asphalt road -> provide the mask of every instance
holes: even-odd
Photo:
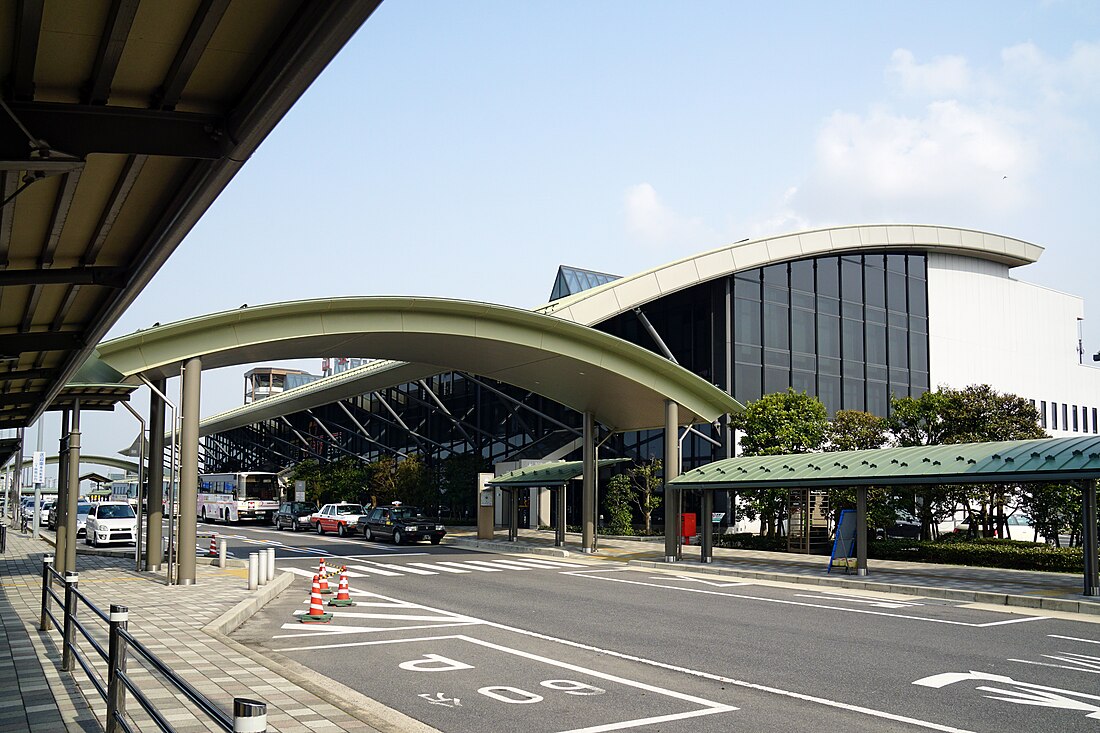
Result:
[[[246,527],[220,527],[235,554],[276,542],[278,568],[302,575],[301,580],[233,635],[240,642],[279,653],[447,733],[463,731],[774,731],[849,730],[1090,731],[1100,729],[1100,624],[926,599],[760,582],[739,583],[682,572],[635,569],[607,561],[495,555],[427,544],[402,546]],[[294,616],[307,610],[310,578],[322,553],[329,567],[347,563],[355,608],[337,609],[329,625],[301,625]]]

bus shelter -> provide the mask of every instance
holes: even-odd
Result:
[[[719,461],[688,471],[667,483],[670,491],[698,490],[705,493],[722,490],[857,488],[856,554],[858,575],[867,575],[867,537],[866,504],[868,488],[922,485],[1020,484],[1036,483],[1076,483],[1082,492],[1084,570],[1083,595],[1100,596],[1100,586],[1097,535],[1096,482],[1100,477],[1100,436],[926,446],[755,457],[739,457]]]
[[[584,461],[560,461],[520,468],[488,481],[487,486],[503,489],[503,495],[508,497],[506,511],[509,541],[515,542],[518,537],[518,507],[517,492],[523,489],[536,488],[549,488],[556,492],[555,546],[561,547],[565,545],[567,492],[569,481],[582,477],[584,473]],[[596,463],[596,471],[626,462],[630,460],[626,458],[600,459]],[[593,501],[593,514],[597,514],[598,492],[594,490],[589,497],[586,493],[585,498]],[[482,530],[479,517],[479,537]]]

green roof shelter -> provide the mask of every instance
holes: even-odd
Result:
[[[673,491],[751,490],[755,489],[857,487],[857,574],[867,575],[867,549],[866,504],[867,488],[929,484],[940,485],[1044,483],[1077,483],[1083,491],[1084,567],[1084,596],[1100,596],[1098,573],[1096,482],[1100,477],[1100,436],[891,448],[884,449],[733,458],[719,461],[688,471],[667,483]]]

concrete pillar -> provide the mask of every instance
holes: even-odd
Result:
[[[679,543],[680,521],[680,492],[668,488],[668,482],[677,477],[679,473],[678,404],[668,399],[665,404],[664,469],[665,558],[666,562],[676,562],[680,556]]]
[[[495,476],[491,473],[478,473],[479,498],[477,512],[477,539],[490,540],[494,538],[495,520],[495,505],[494,500],[496,489],[486,484]]]
[[[68,444],[69,450],[67,465],[68,475],[68,492],[65,502],[66,514],[58,519],[59,530],[63,521],[66,528],[68,540],[66,548],[66,570],[76,571],[76,549],[77,541],[76,532],[77,506],[79,498],[80,452],[80,406],[79,399],[74,399]]]
[[[198,473],[198,447],[200,411],[201,359],[194,357],[185,363],[182,373],[180,460],[179,511],[178,526],[178,566],[177,585],[191,585],[195,584],[196,544],[196,520]]]
[[[713,532],[714,526],[711,520],[714,509],[714,490],[703,489],[700,516],[701,536],[702,540],[701,544],[700,561],[704,563],[713,563]]]
[[[163,562],[163,512],[165,404],[155,391],[150,390],[149,432],[150,436],[148,451],[149,455],[148,474],[146,535],[145,548],[146,552],[145,569],[149,571],[159,571]],[[166,379],[151,380],[154,387],[162,393],[166,390]]]
[[[530,527],[532,529],[538,529],[539,526],[549,526],[551,513],[551,497],[552,491],[550,488],[543,487],[530,490],[532,494],[531,503],[532,509]]]
[[[582,466],[583,470],[582,481],[582,553],[594,553],[595,545],[596,483],[597,479],[596,463],[595,430],[594,414],[586,411],[583,415],[582,448]]]
[[[70,411],[66,408],[62,413],[60,432],[58,460],[58,487],[57,494],[58,522],[55,540],[55,568],[59,574],[63,574],[67,571],[74,571],[75,568],[67,566],[68,527],[64,515],[67,511],[67,489],[69,477],[68,467],[68,443],[70,419]]]
[[[867,504],[868,486],[858,486],[857,492],[856,535],[856,575],[863,576],[868,575],[867,558],[868,551],[867,522]]]
[[[508,525],[509,529],[508,534],[509,541],[514,542],[518,540],[519,518],[519,504],[520,492],[525,490],[521,488],[512,488],[507,492],[508,496]]]
[[[1096,480],[1081,481],[1082,496],[1083,520],[1084,585],[1083,595],[1093,597],[1100,596],[1100,572],[1098,568],[1100,561],[1098,554],[1097,521],[1097,499]]]
[[[567,484],[563,484],[556,490],[557,496],[557,519],[555,527],[555,546],[561,547],[565,545],[566,522]]]

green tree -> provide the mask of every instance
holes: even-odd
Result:
[[[644,519],[644,530],[646,535],[652,534],[652,513],[662,505],[663,497],[659,492],[663,485],[663,464],[661,460],[656,458],[631,468],[629,475],[632,489],[631,500],[638,508]]]
[[[387,504],[399,498],[398,493],[396,465],[396,461],[393,456],[381,456],[370,464],[371,472],[369,485],[372,505]]]
[[[886,419],[866,412],[853,410],[839,410],[827,430],[828,440],[827,451],[868,450],[884,447],[888,439]],[[896,515],[896,509],[889,493],[883,488],[871,488],[868,493],[868,522],[871,527],[884,527],[893,525]],[[840,509],[856,507],[856,489],[849,487],[829,489],[830,508],[835,518],[839,516]]]
[[[323,490],[324,485],[321,479],[321,468],[319,462],[314,459],[308,459],[297,463],[287,477],[293,485],[294,481],[301,480],[306,482],[306,499],[317,504],[328,503],[328,499]]]
[[[1082,493],[1078,485],[1072,484],[1034,484],[1026,487],[1022,494],[1019,508],[1028,515],[1036,534],[1053,540],[1054,544],[1060,546],[1060,534],[1070,534],[1072,542],[1082,526]],[[1037,536],[1032,538],[1022,537],[1013,538],[1037,540]]]
[[[785,392],[769,394],[749,403],[742,414],[730,421],[732,426],[743,432],[740,442],[743,455],[754,456],[805,453],[821,450],[825,444],[828,429],[827,410],[818,398],[789,389]],[[761,533],[772,537],[782,522],[787,500],[787,491],[783,489],[768,489],[758,491],[750,503],[759,515],[762,523]]]
[[[395,465],[395,487],[398,498],[406,503],[417,505],[433,513],[438,513],[440,495],[439,490],[439,484],[436,480],[433,472],[419,454],[410,454]]]
[[[630,504],[634,494],[631,479],[627,474],[617,474],[611,478],[607,485],[604,502],[608,520],[605,524],[605,530],[607,534],[628,536],[633,534],[631,509]]]
[[[475,516],[478,498],[478,474],[491,471],[491,464],[479,454],[453,454],[444,459],[441,472],[441,491],[444,501],[449,507],[451,516],[458,517]]]
[[[322,470],[322,478],[331,501],[346,501],[360,503],[367,497],[371,471],[369,467],[360,460],[350,456],[345,456],[324,466]]]

